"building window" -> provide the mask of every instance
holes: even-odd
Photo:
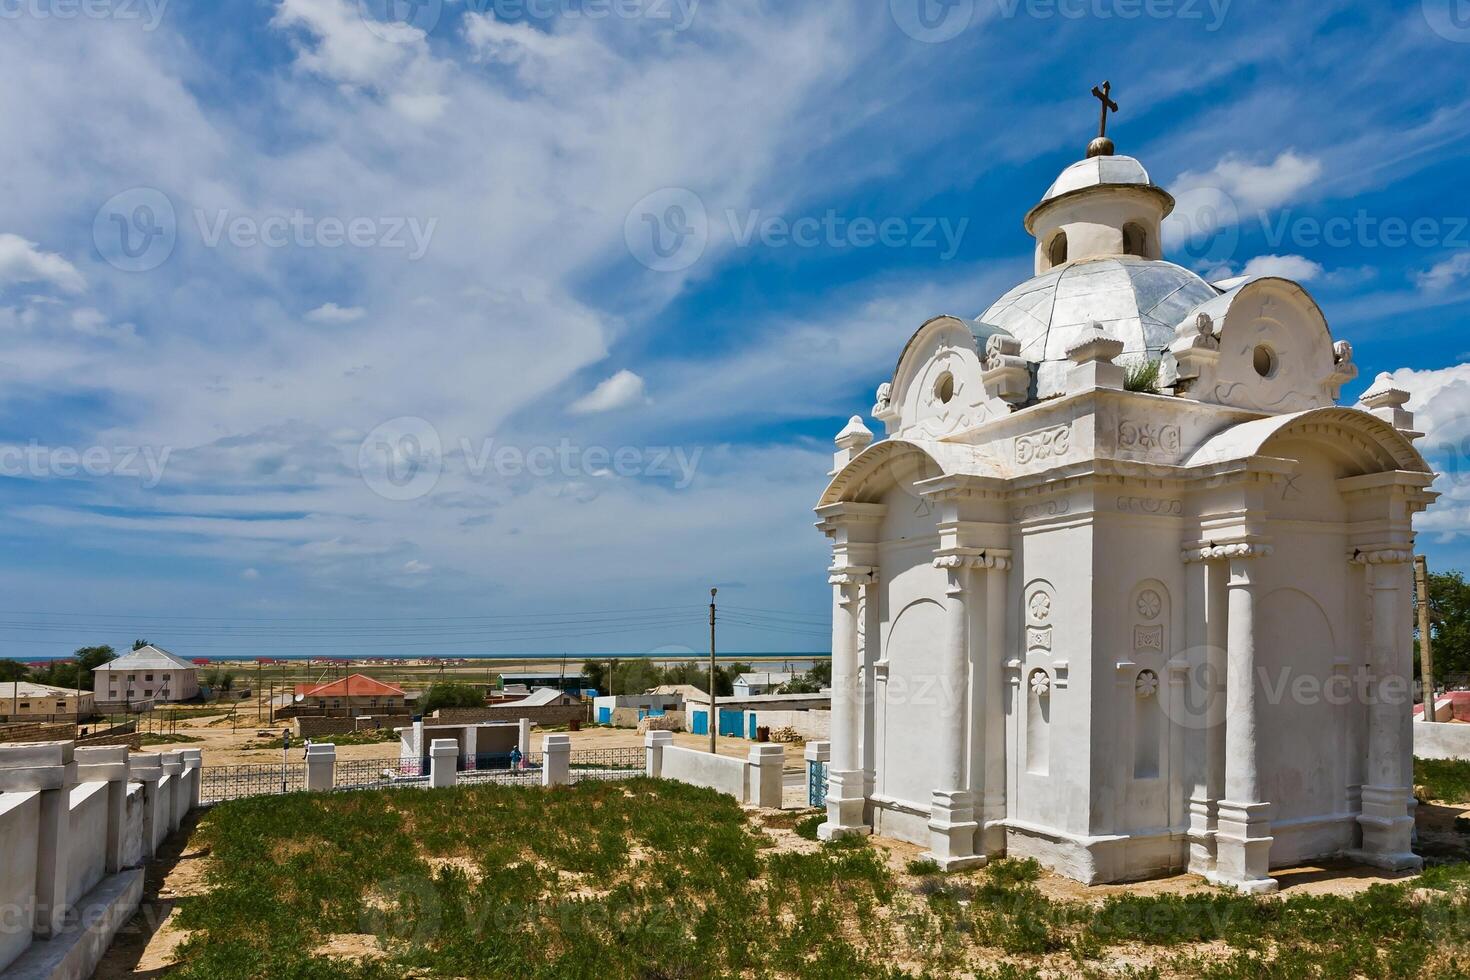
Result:
[[[1058,232],[1048,244],[1047,251],[1049,266],[1053,268],[1068,262],[1068,244],[1066,232]]]
[[[152,689],[144,689],[143,696],[146,698],[151,697],[153,693]]]
[[[1126,254],[1144,258],[1148,258],[1148,249],[1147,234],[1143,227],[1136,223],[1129,223],[1124,226],[1123,232],[1124,250]]]
[[[150,682],[154,680],[154,675],[151,673],[147,673],[144,678],[144,680]]]
[[[30,708],[30,704],[27,702],[22,702],[18,705],[21,710],[25,710]]]

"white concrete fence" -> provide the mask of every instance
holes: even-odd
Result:
[[[1462,723],[1428,722],[1416,720],[1412,724],[1414,755],[1419,758],[1437,760],[1470,760],[1470,724]]]
[[[713,789],[734,797],[743,805],[771,808],[781,808],[783,791],[784,748],[775,744],[758,744],[751,747],[745,759],[714,754],[705,751],[674,746],[671,732],[656,731],[645,734],[646,774],[651,778],[671,779]]]
[[[0,970],[8,980],[89,977],[115,934],[139,906],[144,882],[141,866],[199,801],[201,753],[195,750],[130,755],[126,746],[77,747],[71,741],[0,746],[0,929]]]

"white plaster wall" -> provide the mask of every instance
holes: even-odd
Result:
[[[92,782],[76,785],[70,792],[70,818],[71,848],[68,858],[68,895],[79,901],[105,876],[108,784],[104,782]]]
[[[124,832],[121,859],[121,866],[125,868],[141,864],[143,860],[143,846],[144,790],[143,783],[129,783],[124,816]]]
[[[745,803],[746,795],[746,760],[716,755],[697,750],[672,746],[667,746],[662,751],[661,777],[710,788],[728,794]]]
[[[784,727],[792,727],[805,741],[822,740],[830,738],[830,711],[819,710],[801,711],[763,711],[747,712],[755,715],[757,726],[768,726],[773,730]]]
[[[0,970],[4,969],[30,945],[34,919],[33,903],[37,868],[37,850],[39,835],[39,793],[33,792],[0,793],[0,841],[4,841],[5,855],[0,864],[0,927]]]
[[[175,788],[179,785],[179,781],[174,774],[166,772],[158,782],[157,817],[154,823],[154,832],[153,849],[155,853],[170,832],[169,817],[173,803],[173,795]]]
[[[1470,760],[1470,724],[1415,721],[1412,726],[1414,756],[1427,759],[1449,759]]]

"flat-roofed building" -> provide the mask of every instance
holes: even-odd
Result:
[[[11,721],[33,721],[91,716],[95,710],[95,700],[92,692],[24,681],[14,682],[0,682],[0,719]]]

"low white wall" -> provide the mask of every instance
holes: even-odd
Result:
[[[71,846],[68,856],[68,895],[77,900],[88,893],[105,876],[106,856],[108,783],[103,782],[79,784],[70,791],[70,822]]]
[[[669,745],[662,749],[662,777],[709,788],[734,796],[743,802],[746,796],[746,760],[716,755],[703,751]]]
[[[4,860],[0,862],[0,972],[31,945],[34,924],[33,899],[37,869],[37,846],[39,834],[40,793],[36,792],[13,792],[0,794],[0,847],[5,848]]]
[[[151,852],[156,853],[158,848],[170,833],[170,816],[173,811],[174,790],[179,782],[173,773],[165,773],[158,783],[158,791],[157,802],[159,818],[155,820]]]
[[[1412,726],[1414,756],[1427,759],[1456,760],[1470,760],[1470,723],[1455,723],[1415,721]]]

